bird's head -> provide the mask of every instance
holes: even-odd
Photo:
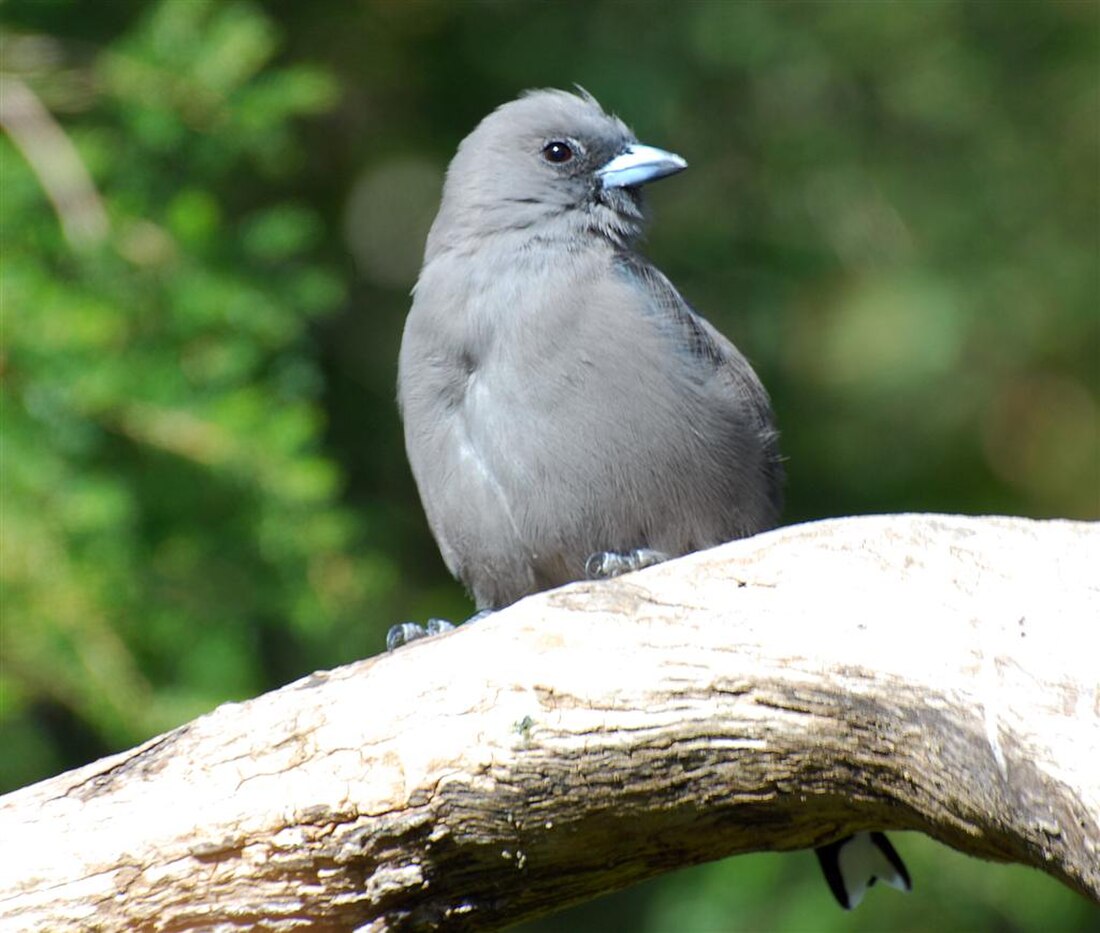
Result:
[[[617,117],[607,114],[587,91],[576,94],[558,90],[530,91],[490,113],[462,142],[448,170],[440,212],[431,236],[437,241],[469,237],[502,234],[571,242],[584,235],[603,236],[619,244],[627,244],[641,233],[643,217],[639,186],[682,170],[687,163],[675,154],[640,144],[627,126]]]

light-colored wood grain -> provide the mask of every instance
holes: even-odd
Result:
[[[149,930],[491,928],[605,892],[671,868],[751,850],[807,848],[861,827],[917,829],[972,855],[1033,865],[1096,900],[1100,894],[1100,525],[925,514],[841,519],[786,528],[611,581],[579,584],[533,597],[472,626],[295,683],[246,703],[226,705],[147,744],[0,798],[0,928],[7,930]]]

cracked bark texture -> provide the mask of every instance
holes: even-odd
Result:
[[[1095,634],[1100,613],[1100,525],[923,514],[839,519],[781,529],[611,581],[578,584],[533,597],[474,625],[330,672],[316,674],[246,703],[228,704],[149,743],[0,798],[0,930],[374,929],[493,928],[624,886],[662,871],[740,852],[808,848],[860,828],[920,830],[966,853],[1035,866],[1094,900],[1100,898],[1100,672]]]

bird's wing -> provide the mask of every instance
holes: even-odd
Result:
[[[744,407],[756,428],[765,453],[770,489],[770,496],[778,514],[782,497],[783,471],[769,395],[748,361],[736,346],[695,310],[660,271],[636,254],[621,252],[616,256],[616,264],[620,272],[646,295],[644,307],[658,318],[658,324],[697,365],[702,378],[718,378]]]
[[[729,340],[694,309],[659,270],[636,255],[621,253],[616,260],[620,268],[646,293],[650,310],[661,318],[661,323],[691,356],[714,369],[735,388],[757,417],[761,427],[770,427],[772,423],[770,400],[767,393],[744,356]]]

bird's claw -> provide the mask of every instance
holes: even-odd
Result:
[[[406,622],[390,627],[386,637],[386,649],[390,652],[410,642],[451,631],[457,627],[454,623],[444,619],[432,618],[422,625],[412,622]],[[491,614],[495,610],[489,609],[482,609],[466,620],[463,624],[468,624],[479,621]]]
[[[626,552],[603,551],[592,554],[585,563],[586,577],[591,580],[606,579],[652,566],[668,559],[668,555],[649,548],[639,548]]]
[[[387,651],[392,651],[401,646],[420,639],[452,630],[457,626],[446,620],[433,618],[423,625],[413,622],[406,622],[390,627],[386,637],[386,645]]]

